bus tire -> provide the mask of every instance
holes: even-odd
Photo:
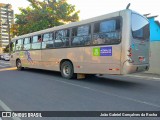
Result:
[[[61,64],[61,68],[60,66],[61,70],[60,69],[61,73],[62,77],[66,78],[67,79],[71,79],[76,77],[76,74],[74,74],[74,69],[72,63],[69,61],[65,61]]]
[[[22,68],[21,60],[19,58],[16,62],[17,71],[18,70],[23,70],[24,68],[23,66]]]

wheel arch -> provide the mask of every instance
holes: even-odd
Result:
[[[61,66],[63,62],[68,61],[72,64],[74,70],[74,65],[72,61],[69,59],[63,59],[60,61],[59,68],[61,71]]]
[[[21,58],[17,58],[16,60],[16,64],[18,60],[22,61],[19,59]]]

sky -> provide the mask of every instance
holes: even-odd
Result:
[[[130,9],[131,9],[141,14],[146,14],[151,13],[151,15],[149,16],[159,15],[159,16],[155,19],[160,21],[160,6],[159,0],[67,0],[68,2],[69,3],[75,5],[77,10],[80,10],[80,15],[79,13],[80,19],[81,20],[82,20],[97,16],[113,12],[121,10],[126,8],[127,4],[130,3],[131,3]],[[29,2],[26,1],[28,0],[0,0],[0,3],[7,3],[12,4],[14,12],[17,13],[19,13],[18,8],[21,7],[25,8],[25,7],[29,6]]]

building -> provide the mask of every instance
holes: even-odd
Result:
[[[14,23],[13,14],[12,6],[10,4],[6,4],[0,3],[0,53],[2,53],[4,48],[8,45],[10,40],[9,39],[9,32],[8,32],[10,28],[11,24],[12,24]]]
[[[151,42],[154,41],[160,41],[160,22],[155,20],[155,18],[158,16],[153,16],[149,17],[146,17],[149,19],[150,25],[150,38]]]
[[[159,55],[160,49],[160,22],[155,20],[155,18],[158,16],[152,16],[150,17],[146,17],[149,19],[150,25],[150,53],[151,51],[150,60],[150,68],[148,72],[150,73],[159,74],[160,74],[160,53]]]

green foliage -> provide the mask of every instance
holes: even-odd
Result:
[[[62,25],[70,22],[74,22],[79,20],[79,16],[78,15],[80,11],[75,11],[75,6],[67,3],[67,0],[48,0],[48,2],[42,1],[44,2],[41,2],[37,0],[28,0],[31,4],[31,6],[26,8],[27,9],[21,8],[19,8],[19,9],[21,13],[15,15],[16,20],[14,25],[12,26],[11,31],[14,37],[15,35],[17,36],[33,32],[56,26]]]
[[[9,45],[8,45],[3,49],[3,53],[9,53]]]

